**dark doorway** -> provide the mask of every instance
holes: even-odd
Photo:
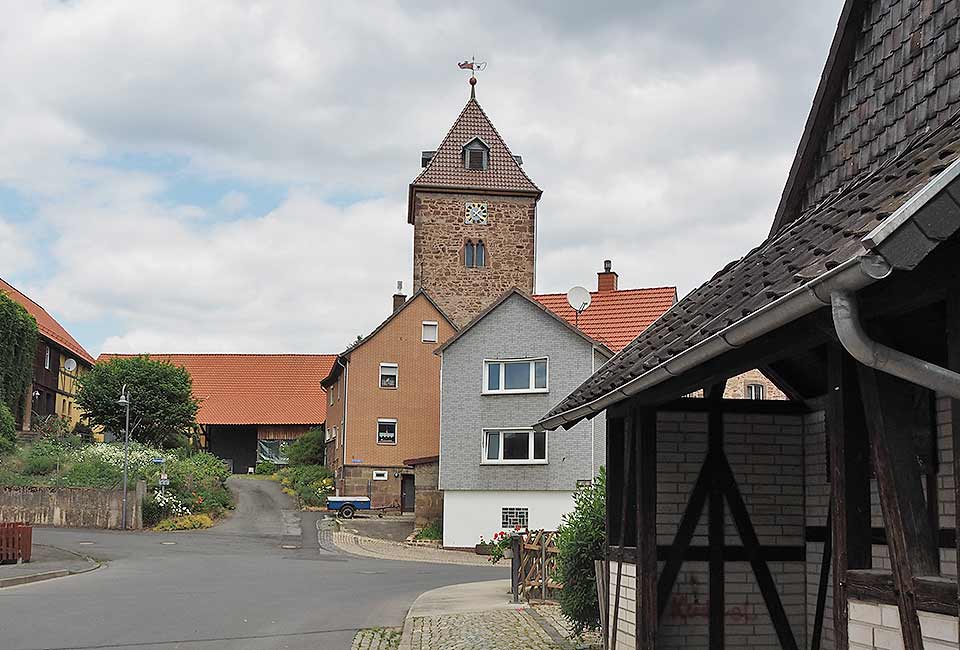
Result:
[[[413,474],[403,474],[401,480],[401,504],[402,512],[413,512],[415,508],[415,479]]]
[[[207,430],[208,443],[210,452],[227,462],[233,473],[247,473],[249,467],[255,467],[257,456],[257,427],[253,425],[208,425]]]

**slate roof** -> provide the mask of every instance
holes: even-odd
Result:
[[[93,357],[84,349],[82,345],[67,332],[65,328],[42,307],[24,294],[5,281],[0,278],[0,291],[25,308],[37,321],[39,333],[47,339],[61,346],[78,357],[77,361],[83,361],[92,366],[94,362]]]
[[[411,208],[407,219],[413,224],[412,198],[415,188],[436,188],[469,189],[533,194],[539,196],[541,192],[514,158],[509,148],[475,98],[471,97],[427,165],[410,185]],[[462,147],[478,137],[489,147],[489,164],[485,170],[472,170],[464,167]]]
[[[811,209],[742,258],[729,264],[705,283],[689,294],[547,414],[544,420],[587,404],[612,392],[781,297],[845,262],[868,252],[862,239],[960,157],[960,118],[956,115],[940,128],[916,139],[899,154],[871,173],[864,175],[831,201]]]
[[[193,395],[201,401],[197,421],[201,424],[246,425],[252,424],[291,425],[315,425],[324,423],[326,418],[327,398],[319,383],[328,373],[337,355],[297,354],[148,354],[151,359],[162,360],[185,368],[193,379]],[[100,354],[98,361],[121,357],[132,357],[138,355],[120,354]]]
[[[677,300],[677,287],[656,287],[597,292],[591,292],[591,305],[577,318],[574,310],[570,307],[565,293],[539,294],[531,297],[551,311],[616,352],[622,349],[674,305]]]

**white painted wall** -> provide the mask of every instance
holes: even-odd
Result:
[[[445,490],[444,496],[443,545],[449,547],[474,547],[479,541],[480,536],[489,541],[494,533],[501,530],[501,507],[524,507],[529,509],[529,528],[536,529],[556,530],[563,514],[572,511],[574,505],[572,492],[562,491],[477,491]]]

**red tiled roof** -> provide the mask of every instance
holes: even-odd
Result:
[[[194,396],[201,400],[197,421],[201,424],[320,424],[325,422],[327,403],[326,394],[319,383],[329,372],[337,355],[297,354],[149,354],[149,358],[166,361],[185,368],[192,376]],[[98,361],[121,357],[138,356],[129,354],[100,354]]]
[[[659,287],[597,292],[591,292],[591,304],[577,319],[576,314],[569,305],[565,293],[543,294],[531,296],[538,302],[571,324],[575,325],[588,336],[607,345],[613,352],[618,352],[673,306],[677,299],[676,287]]]
[[[477,101],[471,97],[428,164],[411,184],[411,189],[422,186],[431,187],[474,188],[481,190],[524,192],[539,195],[540,190],[525,173]],[[489,148],[489,164],[485,170],[473,170],[465,168],[463,161],[463,146],[479,137]]]
[[[41,335],[66,349],[90,365],[94,364],[94,359],[45,309],[8,283],[0,278],[0,291],[25,308],[37,321],[39,331]]]

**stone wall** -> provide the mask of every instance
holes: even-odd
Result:
[[[0,491],[0,521],[59,527],[99,528],[104,529],[121,529],[123,490],[102,490],[90,488],[2,487]],[[146,484],[140,480],[128,494],[128,529],[142,529],[142,503],[146,490]]]
[[[414,467],[415,485],[415,528],[423,528],[435,521],[442,521],[443,511],[443,493],[438,489],[439,473],[439,461],[420,463]]]
[[[424,288],[459,328],[510,288],[516,287],[528,293],[534,292],[536,198],[497,197],[479,194],[416,193],[413,264],[414,290]],[[486,265],[481,268],[465,268],[462,251],[467,240],[483,242],[486,250]],[[488,209],[488,222],[482,225],[464,223],[466,202],[486,202]]]
[[[346,466],[344,470],[343,486],[340,496],[368,496],[371,500],[371,507],[399,506],[401,497],[401,475],[412,473],[411,469],[404,466]],[[385,471],[387,476],[386,480],[373,480],[374,471]]]

